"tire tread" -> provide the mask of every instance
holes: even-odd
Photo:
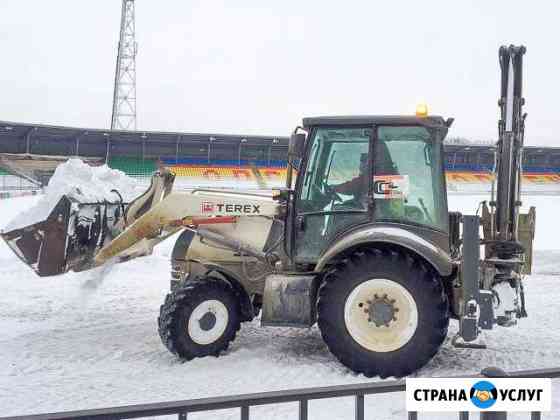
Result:
[[[231,342],[235,339],[236,335],[240,328],[239,313],[239,305],[235,294],[231,286],[226,282],[218,278],[206,276],[189,282],[182,286],[175,289],[167,294],[163,304],[160,307],[160,314],[157,321],[159,335],[162,342],[169,351],[183,360],[191,360],[196,357],[200,357],[211,355],[217,357],[228,348]],[[178,326],[182,312],[186,310],[191,312],[199,302],[198,299],[206,294],[210,294],[216,290],[227,293],[237,302],[236,313],[230,315],[233,323],[229,332],[227,328],[225,334],[225,340],[219,339],[224,342],[215,345],[218,341],[207,346],[209,351],[202,352],[194,346],[191,348],[186,348],[179,343],[179,330]]]

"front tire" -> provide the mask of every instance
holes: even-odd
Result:
[[[160,338],[168,350],[185,360],[190,360],[197,357],[217,356],[228,348],[229,344],[233,341],[240,326],[240,312],[239,303],[233,290],[229,284],[222,280],[210,276],[188,283],[175,289],[167,295],[164,303],[160,308],[160,315],[158,319],[158,327]]]
[[[403,377],[424,366],[437,352],[446,337],[449,322],[448,301],[439,275],[419,259],[400,251],[390,250],[368,249],[353,254],[328,272],[319,292],[318,309],[318,324],[324,340],[332,353],[345,365],[354,371],[369,377],[378,375],[383,378],[390,376]]]

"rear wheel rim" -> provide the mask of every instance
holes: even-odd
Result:
[[[207,300],[202,302],[194,308],[190,315],[187,328],[189,336],[196,344],[203,345],[208,345],[213,343],[219,339],[224,333],[227,327],[229,320],[229,313],[227,308],[220,300]]]
[[[410,292],[402,285],[392,280],[380,278],[363,281],[353,289],[346,299],[344,310],[344,319],[346,328],[351,337],[360,345],[369,351],[378,352],[388,352],[400,349],[410,341],[418,327],[418,310],[416,302]]]

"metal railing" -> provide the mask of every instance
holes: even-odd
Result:
[[[125,406],[108,408],[26,416],[0,417],[0,420],[110,420],[140,418],[153,416],[176,415],[179,420],[187,420],[188,413],[205,412],[226,409],[239,408],[241,420],[250,420],[250,407],[282,403],[299,402],[298,420],[308,420],[308,405],[309,401],[353,396],[355,401],[354,406],[354,420],[365,420],[364,396],[374,394],[382,394],[398,392],[402,392],[406,390],[405,380],[397,380],[360,384],[308,388],[228,396]],[[549,378],[560,378],[560,368],[548,369],[527,370],[507,373],[499,369],[493,368],[483,369],[480,375],[468,375],[464,377],[476,377]],[[481,412],[480,420],[507,420],[507,413],[494,412]],[[469,420],[469,412],[461,412],[457,414],[459,420]],[[533,412],[529,415],[531,420],[541,420],[541,412]],[[417,420],[419,414],[415,412],[407,412],[408,420]]]

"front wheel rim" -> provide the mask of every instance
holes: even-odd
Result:
[[[346,298],[344,310],[344,319],[346,328],[351,337],[360,345],[369,351],[378,352],[388,352],[400,349],[410,341],[418,327],[418,310],[416,302],[410,292],[402,285],[392,280],[386,279],[369,279],[356,286]]]
[[[224,333],[227,327],[229,320],[229,313],[227,308],[220,300],[207,300],[200,303],[191,313],[189,317],[187,329],[188,334],[192,341],[200,345],[208,345],[218,340]]]

